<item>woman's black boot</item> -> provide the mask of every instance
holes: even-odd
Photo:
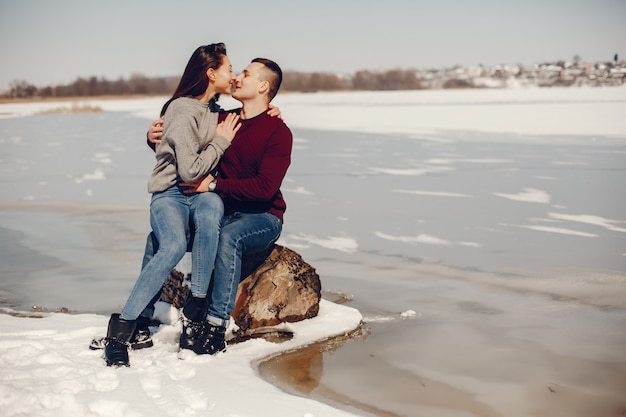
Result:
[[[143,316],[139,316],[136,321],[137,323],[135,331],[132,336],[130,342],[132,349],[137,350],[152,347],[153,343],[149,327],[150,319]]]
[[[136,321],[137,323],[135,330],[129,341],[131,349],[136,350],[152,347],[153,343],[151,333],[149,327],[150,319],[143,316],[139,316]],[[104,349],[106,342],[106,336],[92,339],[88,349],[95,350]]]
[[[107,335],[105,339],[105,360],[108,366],[130,366],[129,361],[128,352],[129,342],[136,328],[136,321],[121,319],[119,314],[113,314],[109,321]]]

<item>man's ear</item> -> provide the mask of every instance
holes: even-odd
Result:
[[[269,89],[269,83],[268,81],[264,81],[260,83],[259,90],[258,90],[261,95],[268,93]]]

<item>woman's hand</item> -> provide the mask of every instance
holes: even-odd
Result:
[[[161,138],[163,134],[163,126],[164,118],[159,118],[161,119],[156,120],[151,124],[148,132],[147,133],[147,138],[148,142],[155,145],[161,142]]]
[[[273,117],[277,117],[282,120],[282,116],[279,107],[278,107],[271,104],[269,105],[269,109],[267,112],[268,115]]]
[[[203,179],[199,180],[195,182],[191,183],[180,182],[178,185],[182,187],[189,187],[182,191],[186,194],[197,193],[208,192],[209,190],[208,186],[215,178],[210,174]]]
[[[229,113],[224,120],[218,124],[216,131],[216,136],[221,136],[225,138],[231,143],[235,135],[241,126],[239,122],[240,115],[233,113]]]

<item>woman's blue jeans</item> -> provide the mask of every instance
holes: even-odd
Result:
[[[244,213],[236,212],[223,218],[215,264],[213,284],[207,318],[212,324],[227,327],[230,319],[230,314],[234,308],[238,287],[241,277],[242,255],[259,252],[268,248],[278,240],[282,230],[282,221],[274,215],[267,213]]]
[[[220,232],[220,225],[224,211],[222,200],[216,193],[183,194],[181,187],[173,186],[167,190],[153,194],[150,207],[150,222],[155,237],[159,243],[158,250],[151,259],[146,261],[120,315],[122,319],[135,320],[145,308],[149,306],[160,290],[170,272],[180,261],[186,252],[190,233],[190,224],[195,227],[195,235],[192,248],[192,293],[196,296],[202,297],[206,296],[215,259]]]

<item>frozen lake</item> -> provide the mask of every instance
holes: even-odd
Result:
[[[282,188],[288,205],[281,243],[297,251],[319,271],[325,291],[348,295],[365,317],[370,333],[362,342],[352,342],[325,358],[320,387],[354,399],[371,412],[408,416],[429,409],[448,409],[450,403],[402,391],[401,385],[427,386],[460,400],[468,414],[429,414],[434,415],[506,415],[513,408],[520,415],[541,415],[541,410],[576,413],[577,406],[599,417],[626,405],[620,396],[626,389],[626,192],[626,89],[577,89],[284,95],[278,103],[295,138],[292,164]],[[81,312],[117,312],[138,274],[148,223],[146,182],[155,160],[145,144],[145,132],[164,99],[98,102],[107,112],[88,114],[36,115],[37,105],[0,107],[0,112],[22,115],[0,119],[1,162],[0,227],[0,300],[23,310],[35,304],[53,310],[62,306]]]

